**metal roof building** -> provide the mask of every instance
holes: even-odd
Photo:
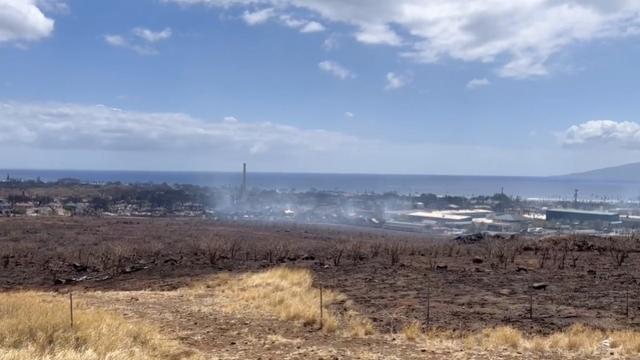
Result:
[[[546,221],[563,222],[569,222],[567,221],[576,222],[600,221],[609,222],[615,222],[620,221],[620,217],[618,213],[606,212],[590,211],[571,209],[550,209],[546,211]]]

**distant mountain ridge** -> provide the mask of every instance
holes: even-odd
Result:
[[[575,173],[563,176],[563,177],[580,178],[584,179],[603,180],[632,181],[640,181],[640,162],[617,166],[587,171],[588,172]]]

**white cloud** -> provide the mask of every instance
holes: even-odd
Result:
[[[323,42],[323,48],[328,51],[331,50],[338,48],[339,44],[336,34],[332,34],[326,38]]]
[[[354,118],[355,116],[355,114],[351,112],[347,111],[344,115],[349,118]]]
[[[153,55],[158,53],[154,48],[145,45],[136,44],[131,42],[121,35],[106,34],[104,37],[105,42],[110,45],[114,47],[118,47],[132,50],[140,55]]]
[[[325,30],[325,26],[316,21],[310,21],[303,19],[297,18],[289,14],[283,14],[279,16],[280,22],[284,25],[290,28],[297,29],[302,33],[306,33],[321,32]]]
[[[288,14],[284,14],[279,17],[282,23],[286,26],[292,28],[299,28],[305,25],[305,21],[300,19],[295,18]]]
[[[321,24],[315,21],[311,21],[307,23],[300,29],[300,32],[304,33],[321,32],[325,30],[325,27]]]
[[[384,89],[390,90],[394,90],[399,89],[407,85],[411,82],[411,77],[408,75],[403,75],[392,72],[388,72],[386,76],[387,83]]]
[[[490,85],[491,83],[488,79],[484,78],[476,78],[471,80],[466,84],[466,88],[469,90],[473,90]]]
[[[246,123],[229,116],[220,121],[206,121],[178,113],[154,113],[132,112],[100,105],[92,106],[73,104],[0,102],[0,146],[21,146],[44,149],[130,151],[151,151],[156,150],[187,151],[222,149],[244,151],[253,154],[272,151],[298,151],[313,152],[339,148],[346,144],[353,144],[358,139],[344,134],[322,130],[304,129],[266,122],[260,123]]]
[[[353,78],[354,76],[352,72],[335,61],[326,60],[319,63],[318,62],[318,66],[321,70],[341,79]]]
[[[42,11],[51,13],[64,14],[69,14],[70,9],[66,1],[62,0],[36,0],[36,4]]]
[[[127,43],[127,42],[122,36],[118,35],[105,35],[104,38],[107,43],[113,46],[124,47]]]
[[[640,0],[519,0],[398,0],[394,1],[338,0],[327,1],[317,0],[163,0],[184,5],[202,4],[221,7],[240,6],[271,5],[283,11],[294,11],[298,9],[311,12],[331,22],[337,22],[350,25],[357,40],[366,43],[402,46],[401,54],[420,62],[430,63],[448,58],[472,62],[498,63],[497,74],[504,77],[523,78],[548,75],[549,71],[548,63],[553,56],[573,44],[601,39],[610,39],[640,35]]]
[[[166,28],[161,31],[154,31],[146,28],[138,27],[132,30],[133,34],[146,41],[153,43],[170,38],[172,35],[172,28]]]
[[[563,132],[557,135],[562,145],[569,146],[580,146],[601,145],[608,144],[624,148],[640,149],[640,124],[636,122],[632,122],[628,121],[618,122],[610,120],[593,120],[580,124],[571,126]]]
[[[632,161],[638,154],[624,149],[617,152],[592,150],[588,147],[582,151],[567,151],[542,145],[537,148],[428,143],[394,142],[362,138],[339,132],[317,129],[309,129],[269,122],[246,122],[230,116],[214,121],[201,119],[180,113],[135,112],[98,105],[47,103],[28,103],[0,101],[0,157],[0,161],[7,166],[18,167],[101,169],[204,170],[235,169],[242,161],[250,161],[252,168],[267,171],[395,173],[538,175],[560,174],[605,165],[614,157],[620,162]],[[447,154],[443,156],[424,157],[424,154]],[[469,154],[474,154],[473,161],[469,161]]]
[[[0,42],[17,41],[35,41],[50,36],[54,29],[54,20],[46,16],[38,6],[39,2],[32,0],[0,0]]]
[[[354,34],[357,40],[363,43],[372,44],[381,44],[395,46],[401,45],[402,39],[392,30],[387,25],[383,24],[369,24],[365,25],[361,25],[360,29]]]
[[[259,10],[253,12],[245,11],[242,16],[242,18],[247,24],[252,26],[264,23],[270,19],[274,14],[274,9],[270,8],[267,8]]]
[[[163,40],[169,39],[172,35],[172,30],[169,28],[159,31],[155,31],[141,27],[137,27],[131,30],[132,36],[126,36],[114,34],[108,34],[104,36],[105,42],[111,46],[129,49],[141,55],[154,55],[158,53],[157,49],[152,45]]]

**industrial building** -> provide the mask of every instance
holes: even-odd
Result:
[[[606,212],[590,211],[571,209],[550,209],[546,211],[546,220],[552,222],[616,222],[620,221],[620,217],[618,213]]]
[[[470,216],[454,214],[454,213],[443,211],[428,211],[430,212],[422,211],[418,211],[414,212],[411,212],[406,215],[410,220],[416,221],[427,220],[449,222],[469,222],[473,219]]]

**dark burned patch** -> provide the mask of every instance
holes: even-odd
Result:
[[[640,327],[639,242],[634,238],[604,238],[571,236],[534,239],[483,237],[476,241],[438,240],[419,235],[364,230],[346,227],[328,227],[288,224],[231,223],[189,219],[45,218],[12,218],[0,220],[0,287],[4,289],[40,289],[60,291],[73,287],[106,290],[172,290],[189,285],[193,280],[222,272],[248,271],[286,264],[311,268],[322,285],[345,293],[363,313],[369,316],[380,331],[397,331],[410,320],[418,320],[425,326],[459,330],[470,330],[505,324],[527,331],[548,333],[578,322],[603,328]],[[531,285],[545,283],[544,291]]]

